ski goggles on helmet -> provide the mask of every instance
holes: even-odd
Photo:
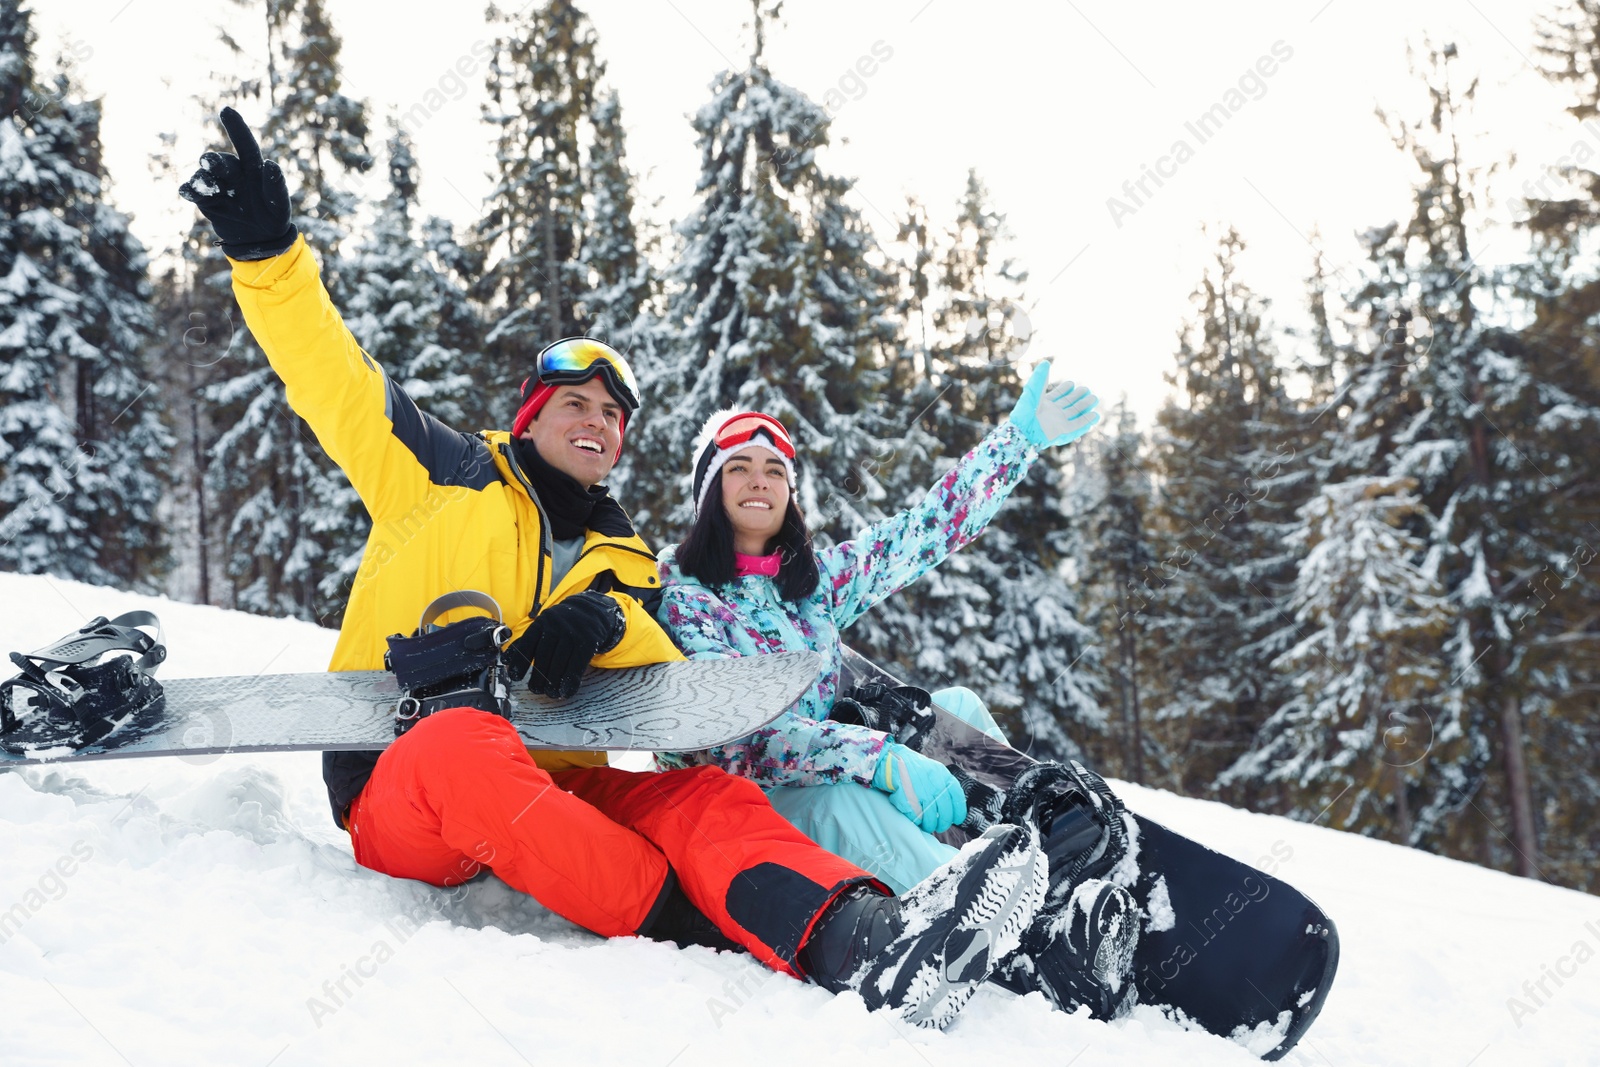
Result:
[[[759,412],[745,412],[734,416],[722,424],[713,434],[711,439],[717,451],[725,451],[750,442],[758,434],[763,434],[770,440],[777,451],[790,460],[796,457],[795,447],[787,430],[775,417]]]
[[[578,337],[559,340],[548,346],[536,358],[535,373],[523,381],[522,402],[513,421],[512,434],[520,437],[559,386],[581,384],[599,376],[610,394],[624,409],[622,420],[625,427],[627,417],[639,407],[639,388],[631,368],[623,357],[608,345],[591,338]]]
[[[604,342],[585,337],[576,337],[559,340],[546,347],[537,357],[534,377],[543,385],[580,384],[600,375],[616,399],[631,413],[639,407],[640,390],[634,374],[625,358]]]

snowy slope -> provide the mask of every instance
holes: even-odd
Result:
[[[359,869],[327,810],[316,757],[296,755],[119,760],[0,774],[0,940],[0,1062],[98,1064],[616,1063],[658,1065],[710,1062],[895,1065],[1246,1064],[1258,1061],[1225,1040],[1184,1030],[1147,1007],[1113,1026],[1051,1011],[1041,997],[984,991],[949,1033],[921,1033],[865,1012],[860,1003],[770,973],[744,957],[590,936],[491,879],[449,893]],[[1343,966],[1321,1019],[1286,1062],[1309,1065],[1600,1064],[1600,899],[1348,835],[1124,785],[1130,806],[1250,863],[1276,855],[1279,874],[1308,892],[1338,921],[1343,939]],[[334,635],[306,624],[179,604],[53,579],[0,574],[0,651],[34,648],[97,615],[150,607],[164,619],[171,656],[162,676],[322,669]]]

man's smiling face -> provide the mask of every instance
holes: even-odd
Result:
[[[579,385],[562,385],[554,392],[521,436],[533,443],[544,460],[585,486],[597,485],[609,474],[621,447],[623,408],[597,377]]]

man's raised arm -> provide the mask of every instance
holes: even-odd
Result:
[[[291,221],[290,199],[282,171],[276,162],[263,160],[257,140],[236,111],[224,107],[220,119],[238,155],[207,151],[194,175],[180,187],[180,195],[197,206],[213,226],[232,265],[234,291],[248,326],[286,387],[290,407],[311,426],[324,450],[345,472],[375,520],[404,511],[427,493],[430,481],[460,484],[462,466],[485,461],[474,441],[419,412],[410,399],[357,344],[322,285],[315,257]]]

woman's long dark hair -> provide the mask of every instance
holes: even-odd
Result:
[[[676,562],[681,571],[708,586],[722,586],[736,580],[733,526],[722,503],[722,474],[720,470],[712,475],[705,494],[705,503],[685,539],[676,548]],[[820,583],[820,575],[809,532],[791,493],[780,530],[766,544],[766,553],[780,553],[780,568],[775,583],[782,600],[797,602],[811,595]]]

